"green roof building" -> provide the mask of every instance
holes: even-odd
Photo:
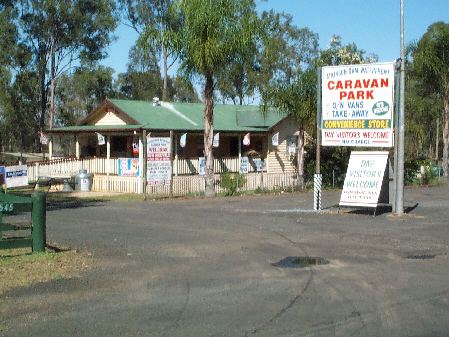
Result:
[[[86,162],[89,158],[115,160],[119,158],[138,159],[142,169],[147,154],[144,150],[144,138],[148,141],[161,137],[171,137],[171,157],[173,161],[173,175],[199,175],[201,158],[204,157],[203,133],[204,127],[204,103],[177,103],[108,99],[75,125],[55,128],[47,130],[50,136],[49,151],[49,158],[73,156],[77,160]],[[215,172],[219,173],[225,171],[238,172],[241,165],[241,158],[249,158],[249,172],[263,172],[275,174],[288,174],[296,172],[291,159],[295,150],[298,127],[291,117],[275,111],[269,111],[263,114],[258,106],[222,105],[216,104],[214,108],[213,127],[217,142],[214,146],[213,152],[218,164]],[[71,140],[73,145],[68,153],[61,154],[54,150],[59,139]],[[109,164],[107,172],[93,172],[97,169],[89,169],[95,174],[120,175],[120,171],[115,163],[111,169]]]

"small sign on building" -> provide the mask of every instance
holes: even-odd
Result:
[[[204,157],[199,157],[198,160],[198,169],[199,175],[200,175],[204,176],[206,172],[206,158]]]
[[[135,158],[119,158],[118,161],[118,174],[119,176],[138,177],[140,172],[139,165],[139,159]]]
[[[249,170],[249,161],[248,157],[245,156],[240,158],[240,174],[248,174]]]

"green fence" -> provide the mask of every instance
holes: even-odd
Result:
[[[46,243],[46,194],[41,192],[36,192],[31,196],[23,196],[0,192],[0,249],[9,249],[16,248],[31,247],[33,252],[44,252]],[[31,222],[19,222],[3,223],[3,215],[14,215],[24,212],[31,212]],[[15,231],[27,232],[27,235],[23,236],[14,235]]]

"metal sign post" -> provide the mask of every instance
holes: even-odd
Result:
[[[404,1],[400,0],[400,55],[401,59],[400,78],[400,95],[399,112],[398,121],[399,125],[398,142],[397,180],[396,201],[396,214],[401,216],[404,212],[403,200],[404,184],[404,132],[404,120],[405,100],[404,102],[405,94],[405,60],[404,37]]]

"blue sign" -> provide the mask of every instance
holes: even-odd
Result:
[[[119,158],[118,161],[118,175],[121,176],[125,176],[138,177],[140,172],[139,167],[139,159],[135,158]]]

